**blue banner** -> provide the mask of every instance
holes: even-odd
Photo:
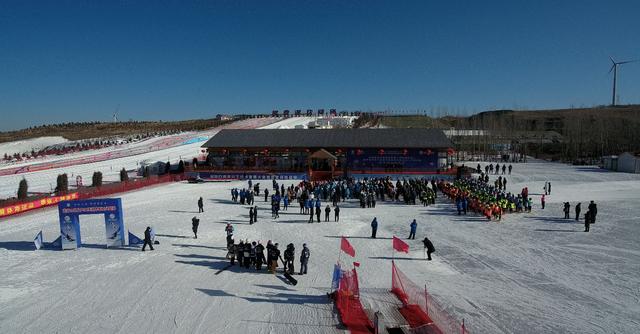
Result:
[[[36,236],[34,239],[34,243],[36,248],[36,250],[38,250],[42,248],[44,243],[43,242],[42,229]]]
[[[144,243],[144,241],[135,235],[128,231],[128,236],[129,246],[140,245]]]
[[[438,166],[438,155],[436,150],[424,149],[351,149],[347,151],[347,164],[352,171],[363,170],[403,171],[420,170],[436,170]]]
[[[342,276],[342,272],[341,268],[339,264],[335,264],[334,267],[333,275],[332,276],[332,280],[331,291],[334,291],[338,289],[339,287],[339,283]]]
[[[62,247],[62,242],[61,237],[59,237],[53,241],[50,245],[51,248],[54,249],[61,249]]]

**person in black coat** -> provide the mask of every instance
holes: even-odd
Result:
[[[144,243],[142,249],[142,251],[145,251],[146,246],[149,245],[150,249],[150,250],[154,250],[152,243],[151,236],[151,228],[149,227],[147,227],[144,233]]]
[[[578,221],[580,216],[581,208],[581,203],[577,203],[575,207],[575,220]]]
[[[427,260],[430,261],[432,260],[431,256],[432,255],[430,254],[435,252],[435,249],[431,241],[426,237],[425,237],[423,241],[424,246],[425,250],[426,248]]]
[[[585,228],[584,232],[589,232],[590,230],[590,224],[592,223],[592,219],[593,219],[591,211],[588,211],[584,216],[584,222]]]
[[[250,207],[249,213],[249,217],[250,221],[249,224],[252,225],[254,221],[254,211],[253,207]]]
[[[340,209],[338,205],[336,205],[334,209],[334,221],[336,222],[340,221],[339,220]]]
[[[570,219],[570,203],[565,201],[563,210],[564,214],[564,219]]]
[[[329,220],[331,209],[329,205],[327,205],[325,209],[325,222],[329,222]]]
[[[203,199],[201,196],[198,200],[197,205],[198,203],[199,213],[200,213],[204,212],[203,207]]]
[[[264,250],[264,246],[260,243],[262,242],[258,242],[258,244],[255,248],[256,256],[256,270],[260,271],[262,267],[262,265],[265,261]]]
[[[595,221],[597,214],[597,207],[593,200],[591,200],[589,205],[588,207],[588,211],[591,212],[592,220],[591,218],[591,223],[595,223]]]
[[[194,216],[192,219],[192,230],[194,234],[194,238],[197,239],[197,234],[200,220]]]
[[[254,223],[257,223],[258,207],[256,206],[254,206],[253,215],[253,219]]]

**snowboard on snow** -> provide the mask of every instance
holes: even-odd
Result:
[[[288,282],[295,286],[298,282],[292,275],[286,272],[285,271],[284,276]]]

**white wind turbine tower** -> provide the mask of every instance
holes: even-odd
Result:
[[[612,70],[614,74],[613,77],[613,83],[612,102],[612,106],[616,106],[616,93],[617,77],[617,73],[618,65],[620,65],[628,63],[636,62],[638,60],[631,60],[627,61],[617,62],[611,57],[610,56],[611,63],[612,61],[612,66],[609,72],[610,74]]]

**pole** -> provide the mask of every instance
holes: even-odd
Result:
[[[426,283],[425,286],[425,291],[424,289],[425,295],[425,311],[427,314],[427,315],[429,314],[428,301],[428,297]]]
[[[615,62],[613,66],[614,71],[613,84],[613,89],[612,102],[612,106],[615,106],[616,104],[615,98],[616,94],[617,73],[617,65]]]

